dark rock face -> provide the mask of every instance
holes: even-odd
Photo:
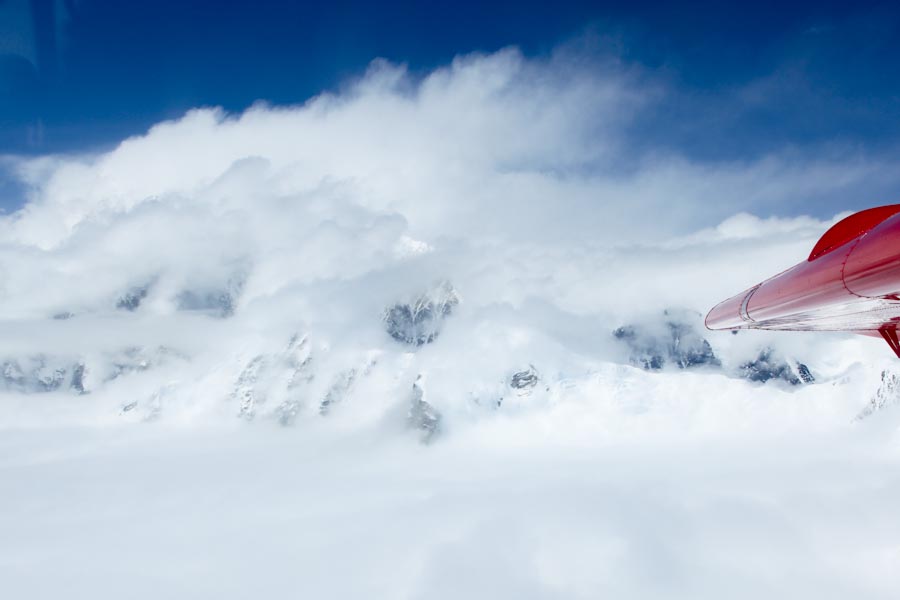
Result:
[[[649,370],[659,370],[669,363],[683,369],[702,366],[721,366],[721,362],[715,355],[709,343],[698,331],[698,326],[693,321],[699,321],[699,317],[685,311],[666,310],[663,314],[663,320],[654,327],[634,325],[627,325],[617,328],[612,336],[628,345],[630,352],[629,361],[636,366]]]
[[[613,336],[628,346],[630,363],[647,370],[660,370],[669,364],[682,369],[701,367],[721,368],[722,364],[709,343],[701,334],[700,315],[686,311],[672,309],[664,311],[662,319],[650,325],[626,325],[614,330]],[[756,358],[740,365],[732,374],[750,381],[763,383],[772,380],[784,381],[792,385],[810,384],[816,381],[806,364],[789,360],[777,354],[770,348],[764,348]]]
[[[413,384],[409,408],[407,416],[407,422],[408,426],[420,431],[420,438],[422,442],[427,443],[440,431],[441,413],[425,400],[424,381],[420,374]]]
[[[78,393],[83,394],[87,393],[84,380],[86,373],[86,366],[82,363],[78,363],[73,368],[71,381],[69,386]]]
[[[539,374],[533,365],[529,365],[528,369],[513,374],[510,381],[510,387],[517,390],[524,390],[534,388],[540,380]]]
[[[531,396],[541,379],[541,377],[534,365],[529,364],[527,369],[515,372],[509,377],[508,384],[518,398],[523,398]],[[494,403],[496,408],[501,407],[505,399],[502,394]]]
[[[802,363],[797,363],[797,374],[802,383],[807,384],[814,383],[815,379],[811,373],[806,365]]]
[[[440,332],[445,318],[451,315],[453,309],[459,302],[459,298],[452,286],[448,283],[443,283],[434,290],[420,296],[408,303],[399,303],[387,309],[383,316],[386,331],[391,337],[399,342],[413,346],[421,346],[434,341]]]
[[[138,309],[141,303],[146,297],[149,291],[148,286],[144,286],[131,289],[119,298],[116,303],[116,309],[125,310],[132,312]]]
[[[886,370],[881,372],[881,379],[879,387],[866,406],[856,417],[859,421],[891,406],[900,405],[900,376]]]
[[[814,379],[807,366],[801,363],[792,364],[783,358],[776,356],[770,347],[762,350],[756,359],[743,364],[739,368],[739,376],[754,382],[766,382],[772,380],[781,380],[793,385],[813,383]]]
[[[668,322],[668,326],[671,338],[671,342],[668,347],[670,359],[681,369],[704,365],[721,366],[720,361],[715,355],[708,341],[704,338],[692,327],[686,323]]]

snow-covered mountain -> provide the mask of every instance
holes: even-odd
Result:
[[[659,90],[619,63],[586,64],[562,50],[545,59],[527,60],[514,50],[468,56],[421,77],[381,60],[348,88],[295,107],[255,106],[239,116],[202,108],[97,155],[4,159],[30,192],[27,206],[0,219],[0,588],[9,598],[109,597],[648,598],[897,597],[897,377],[897,359],[876,339],[834,334],[705,331],[701,317],[713,304],[801,260],[833,219],[750,216],[799,212],[794,201],[856,189],[885,166],[791,153],[739,164],[694,164],[689,158],[652,152],[637,159],[627,131]]]
[[[431,362],[419,358],[441,343],[441,330],[454,327],[453,311],[460,306],[461,294],[446,280],[427,291],[388,306],[371,320],[380,323],[384,335],[374,335],[372,346],[351,355],[351,361],[335,360],[332,342],[317,339],[315,327],[256,341],[259,352],[242,351],[238,326],[226,323],[235,314],[220,311],[221,305],[206,309],[185,308],[179,294],[174,301],[178,311],[197,312],[192,318],[202,320],[235,334],[235,339],[222,341],[224,345],[183,351],[167,346],[128,346],[111,351],[62,355],[34,353],[4,357],[0,382],[8,394],[96,395],[100,398],[119,397],[118,405],[108,404],[105,410],[149,420],[163,417],[164,403],[169,410],[180,411],[177,398],[186,398],[186,392],[203,395],[208,384],[217,396],[217,411],[247,420],[270,419],[288,427],[302,417],[326,417],[351,401],[355,396],[385,393],[374,386],[389,382],[387,390],[399,408],[406,407],[409,424],[426,432],[428,440],[439,430],[441,410],[424,399]],[[457,397],[447,393],[437,395],[450,411],[501,410],[505,399],[514,398],[519,405],[546,403],[610,366],[630,365],[663,378],[677,378],[677,370],[694,370],[713,379],[723,376],[757,383],[780,382],[789,386],[810,385],[817,381],[807,365],[765,346],[746,360],[724,365],[701,329],[701,315],[687,310],[668,309],[641,321],[597,332],[598,347],[614,338],[621,353],[592,359],[573,355],[583,372],[567,373],[552,362],[544,366],[545,354],[540,347],[526,362],[501,364],[479,370],[470,368],[466,379],[453,385]],[[141,302],[128,294],[129,302],[116,301],[115,309],[138,313]],[[644,377],[627,369],[618,369],[623,382]],[[140,298],[149,294],[149,287],[143,287]],[[439,365],[439,371],[451,371],[446,365]]]

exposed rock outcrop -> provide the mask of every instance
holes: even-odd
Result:
[[[452,285],[447,282],[443,282],[432,290],[419,296],[408,302],[395,304],[384,311],[383,319],[387,333],[394,339],[402,343],[418,347],[434,341],[442,329],[444,320],[451,315],[453,310],[459,303],[459,297]]]
[[[625,325],[618,328],[613,332],[614,337],[626,344],[630,351],[629,360],[633,365],[649,370],[659,370],[668,364],[683,369],[704,366],[721,367],[721,362],[714,353],[710,344],[699,332],[698,326],[700,315],[686,311],[669,309],[664,312],[660,321],[652,325]]]
[[[86,367],[84,363],[79,363],[73,366],[71,381],[70,382],[70,387],[79,394],[83,394],[87,393],[85,385]]]
[[[864,409],[855,417],[860,420],[870,416],[889,407],[900,405],[900,375],[884,369],[881,373],[881,380],[878,388]]]
[[[793,385],[809,384],[815,381],[807,366],[802,363],[791,361],[778,355],[770,348],[764,348],[755,359],[740,365],[738,375],[748,380],[762,383],[772,380],[780,380]]]
[[[514,373],[510,380],[510,387],[517,390],[527,390],[535,387],[539,381],[540,377],[536,369],[533,365],[529,365],[528,369]]]
[[[288,425],[292,423],[301,410],[304,395],[301,387],[315,378],[311,368],[312,358],[311,344],[308,337],[294,334],[283,351],[258,355],[250,359],[240,372],[231,395],[238,407],[238,416],[248,420],[254,419],[261,410],[273,413],[281,424]]]
[[[117,309],[133,312],[138,309],[142,302],[148,294],[149,290],[149,286],[141,286],[130,289],[117,299],[116,306]]]

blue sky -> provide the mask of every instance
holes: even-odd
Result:
[[[672,150],[699,162],[749,160],[779,149],[839,146],[867,154],[894,154],[900,127],[900,12],[889,3],[749,3],[734,7],[726,3],[578,2],[474,2],[382,3],[339,1],[320,4],[264,0],[249,2],[70,0],[0,0],[0,154],[33,155],[105,149],[161,120],[180,116],[191,107],[212,105],[238,112],[260,99],[277,105],[299,103],[323,90],[335,89],[362,72],[374,57],[383,57],[422,72],[451,60],[455,55],[516,45],[528,56],[546,56],[561,44],[588,39],[583,52],[624,61],[669,89],[668,101],[633,125],[630,137],[635,153]],[[8,182],[0,186],[8,208],[15,190]]]

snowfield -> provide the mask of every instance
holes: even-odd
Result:
[[[255,106],[239,116],[202,108],[96,155],[6,159],[31,190],[23,210],[0,218],[0,584],[3,598],[603,598],[896,598],[900,592],[900,364],[880,340],[844,335],[705,331],[701,317],[713,304],[803,259],[820,235],[842,215],[801,215],[821,195],[856,194],[898,177],[894,166],[863,158],[793,151],[742,164],[697,164],[679,155],[637,149],[630,128],[666,102],[664,85],[618,61],[586,64],[565,47],[546,59],[526,59],[514,50],[467,56],[419,78],[381,60],[344,89],[295,107]]]

